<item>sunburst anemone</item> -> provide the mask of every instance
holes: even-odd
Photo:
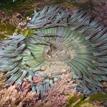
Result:
[[[6,83],[8,84],[21,83],[24,78],[28,79],[32,81],[32,77],[34,76],[38,76],[38,75],[44,78],[41,84],[40,85],[36,85],[32,84],[32,89],[38,92],[38,93],[42,93],[46,91],[47,89],[53,85],[56,80],[60,79],[60,75],[52,73],[51,77],[46,72],[42,72],[39,68],[43,65],[48,64],[51,62],[62,62],[68,66],[70,67],[70,71],[72,75],[72,79],[76,80],[76,84],[77,84],[75,88],[80,92],[87,94],[102,90],[102,86],[101,81],[106,81],[107,79],[107,37],[106,28],[102,25],[96,21],[91,19],[87,14],[88,13],[82,10],[75,11],[73,14],[68,10],[58,6],[46,6],[41,10],[37,12],[35,11],[31,21],[27,24],[28,28],[33,30],[33,32],[30,36],[24,37],[24,36],[20,34],[15,36],[13,36],[6,40],[1,41],[0,44],[0,72],[4,72],[7,79]]]

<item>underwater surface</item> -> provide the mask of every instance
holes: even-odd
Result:
[[[0,3],[0,107],[106,107],[107,105],[107,28],[107,0],[65,0],[67,1],[61,0],[1,0]]]

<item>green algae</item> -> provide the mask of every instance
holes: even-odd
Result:
[[[87,97],[86,97],[82,95],[78,96],[79,97],[75,96],[69,96],[67,106],[65,107],[106,107],[102,105],[103,106],[100,106],[101,104],[106,103],[107,99],[107,93],[99,92],[101,93],[96,93],[91,95]],[[99,102],[97,106],[97,104],[98,103],[94,104],[96,103],[94,102]]]
[[[15,29],[15,27],[9,24],[4,23],[0,23],[0,40],[1,40],[5,39],[9,37],[9,35],[12,35]]]

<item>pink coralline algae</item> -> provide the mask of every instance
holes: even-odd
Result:
[[[17,85],[11,86],[0,91],[0,99],[1,97],[0,103],[0,107],[66,107],[67,102],[68,98],[71,95],[69,94],[79,96],[80,94],[81,93],[77,93],[74,87],[75,87],[75,82],[71,80],[70,76],[68,75],[70,74],[65,74],[67,75],[62,75],[61,78],[65,78],[59,80],[50,88],[49,89],[43,96],[41,96],[35,92],[32,92],[31,89],[31,85],[30,81],[22,81],[24,82],[20,85]],[[32,80],[35,81],[33,82],[37,83],[37,79],[36,78]]]

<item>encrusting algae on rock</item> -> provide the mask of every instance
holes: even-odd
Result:
[[[0,90],[3,89],[4,85],[5,87],[5,79],[6,79],[4,75],[2,74],[4,73],[0,73]]]

